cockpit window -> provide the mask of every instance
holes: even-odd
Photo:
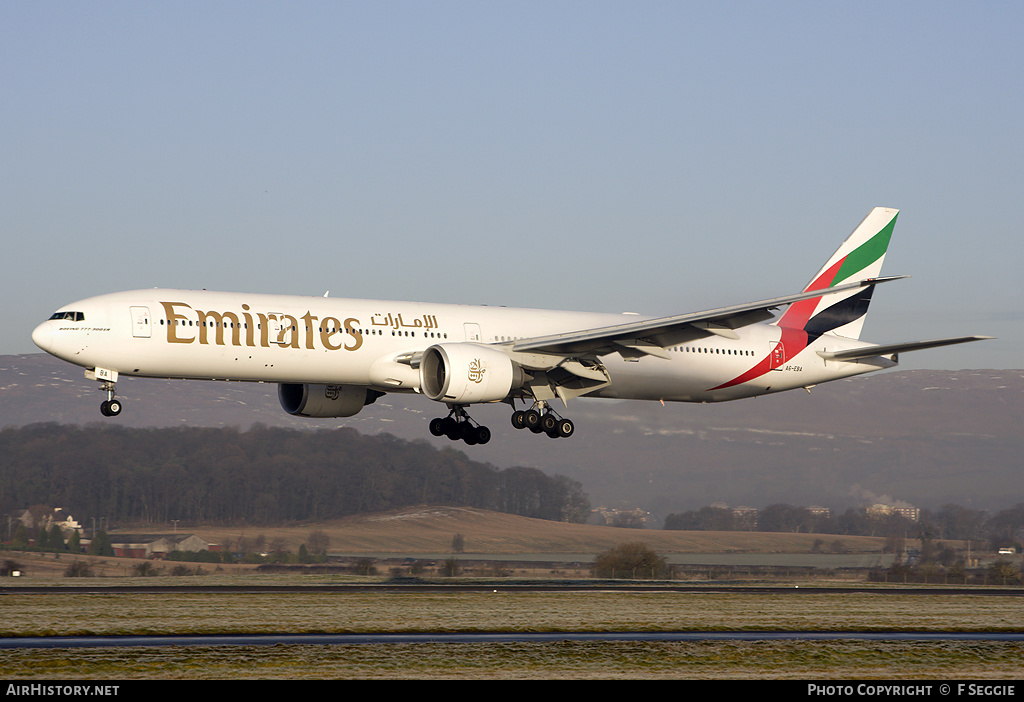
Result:
[[[53,320],[83,321],[84,321],[84,313],[75,311],[60,311],[55,313],[48,319]]]

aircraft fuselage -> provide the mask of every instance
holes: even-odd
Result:
[[[451,342],[510,347],[516,340],[555,334],[567,329],[604,327],[648,318],[642,316],[480,306],[159,289],[114,293],[72,303],[53,316],[79,313],[80,320],[61,318],[44,321],[32,335],[37,345],[55,356],[86,368],[104,368],[125,376],[362,386],[384,392],[415,392],[419,386],[418,370],[393,359],[420,352],[434,344]],[[649,356],[629,360],[613,354],[601,357],[612,383],[592,394],[599,397],[692,402],[721,401],[798,388],[879,369],[879,364],[827,362],[815,354],[816,347],[796,349],[792,358],[780,347],[780,327],[759,323],[737,330],[737,340],[710,335],[666,347],[668,358]],[[712,390],[768,358],[782,361],[752,381],[725,389]],[[817,344],[828,350],[860,344],[832,337]]]

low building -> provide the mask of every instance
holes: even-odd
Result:
[[[755,507],[739,506],[732,509],[735,528],[741,530],[756,530],[758,525],[758,511]]]
[[[49,531],[52,526],[56,525],[61,529],[65,536],[74,531],[81,531],[81,525],[69,514],[61,508],[38,507],[23,510],[14,516],[15,520],[20,522],[28,529],[35,529]]]
[[[883,517],[891,515],[898,515],[912,522],[918,522],[920,515],[920,509],[906,504],[897,506],[884,504],[874,504],[866,509],[868,516],[877,517]]]
[[[109,540],[116,556],[123,557],[155,559],[164,559],[168,553],[175,551],[187,551],[192,552],[210,550],[211,544],[203,539],[191,534],[111,534]]]
[[[831,512],[829,508],[822,506],[814,505],[807,508],[811,513],[814,517],[818,518],[829,519],[831,515]]]

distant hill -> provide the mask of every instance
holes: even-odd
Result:
[[[275,385],[194,381],[166,381],[125,378],[117,386],[126,410],[117,419],[100,416],[98,384],[84,379],[81,370],[43,354],[0,356],[0,427],[45,422],[84,424],[101,421],[129,426],[236,426],[245,430],[254,423],[295,428],[350,427],[367,434],[385,433],[463,450],[470,458],[500,466],[532,466],[579,480],[595,506],[640,507],[659,517],[716,502],[757,507],[782,502],[797,505],[822,505],[838,510],[879,502],[908,503],[927,509],[951,502],[976,509],[999,510],[1024,501],[1024,433],[1019,429],[1024,412],[1024,370],[898,371],[830,383],[813,389],[722,404],[696,405],[574,400],[563,412],[577,423],[574,438],[554,440],[512,429],[507,405],[473,407],[473,417],[490,426],[494,435],[489,445],[470,447],[429,436],[427,421],[446,409],[420,396],[386,395],[354,418],[314,422],[290,417],[279,408]]]
[[[449,553],[454,534],[464,535],[464,552],[475,554],[595,554],[628,541],[641,541],[661,553],[811,553],[818,541],[841,542],[845,553],[879,553],[886,539],[878,537],[783,533],[646,530],[554,522],[466,507],[423,506],[349,517],[344,519],[293,527],[249,528],[244,533],[229,527],[189,526],[188,531],[214,543],[230,543],[242,535],[251,538],[262,534],[268,541],[278,539],[294,553],[314,529],[329,537],[329,552],[386,554]]]

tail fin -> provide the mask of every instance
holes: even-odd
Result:
[[[896,209],[878,207],[872,210],[808,284],[803,291],[824,290],[844,282],[848,283],[878,277],[898,213]],[[777,322],[778,326],[804,329],[811,340],[825,333],[829,333],[855,339],[859,338],[874,287],[874,284],[848,292],[845,296],[833,295],[815,298],[793,303]]]

